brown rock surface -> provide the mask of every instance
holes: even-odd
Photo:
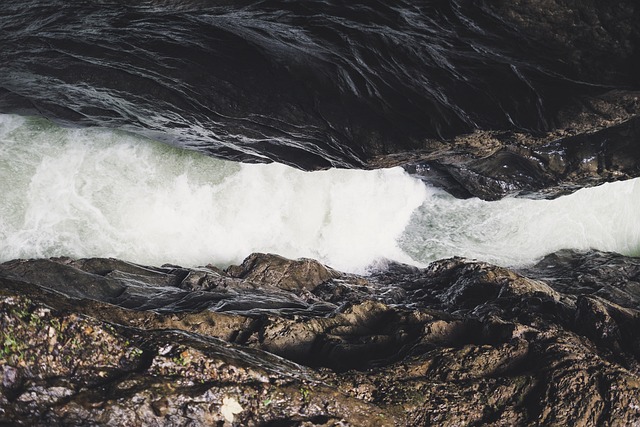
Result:
[[[568,294],[559,273],[553,280],[524,276],[503,268],[456,258],[436,262],[424,269],[392,264],[387,270],[365,277],[341,274],[309,260],[291,261],[276,256],[255,254],[226,273],[211,268],[145,267],[108,259],[16,261],[0,265],[1,364],[0,415],[2,422],[27,425],[282,425],[638,425],[640,421],[640,315],[632,299],[640,296],[632,291],[627,306],[612,302],[583,287],[579,293]],[[573,262],[586,264],[585,258],[611,258],[627,272],[638,260],[604,253],[572,254]],[[193,274],[210,285],[193,291]],[[122,295],[136,295],[128,302]],[[556,255],[568,259],[568,252]]]

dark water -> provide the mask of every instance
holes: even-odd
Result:
[[[129,3],[116,1],[26,1],[4,3],[0,11],[0,112],[43,115],[68,124],[121,128],[229,159],[248,161],[276,160],[305,169],[332,167],[360,167],[371,155],[418,147],[425,138],[448,137],[478,128],[544,130],[552,126],[557,109],[578,95],[630,84],[629,70],[613,73],[589,70],[589,54],[615,66],[626,59],[606,44],[590,47],[582,58],[571,58],[562,40],[551,44],[546,30],[509,18],[500,2],[466,1],[284,1],[150,1]],[[634,18],[622,9],[621,17]]]

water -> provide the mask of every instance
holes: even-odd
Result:
[[[573,194],[553,200],[537,200],[506,198],[492,203],[478,199],[458,200],[445,193],[433,193],[414,214],[410,223],[399,238],[400,247],[414,259],[424,262],[456,255],[490,262],[504,266],[525,266],[552,252],[562,249],[588,250],[593,249],[616,252],[632,256],[640,256],[640,179],[605,184],[598,187],[582,189]]]
[[[334,0],[249,0],[217,2],[197,0],[144,0],[139,2],[36,0],[5,2],[0,18],[0,112],[51,116],[70,123],[127,130],[187,147],[197,148],[230,160],[253,160],[267,158],[308,170],[337,166],[361,166],[373,155],[414,150],[428,138],[452,137],[478,129],[547,130],[557,119],[557,111],[592,93],[633,87],[637,74],[624,55],[633,48],[622,29],[616,32],[587,31],[580,36],[585,47],[569,56],[577,47],[573,38],[564,36],[565,11],[559,4],[546,11],[563,17],[552,23],[535,13],[524,23],[515,18],[524,6],[498,2],[403,0],[346,2]],[[624,8],[611,8],[599,26],[615,28],[630,15]]]
[[[385,258],[422,266],[436,259],[457,255],[484,260],[505,266],[524,265],[560,248],[598,249],[638,255],[640,247],[640,228],[637,221],[640,210],[640,183],[636,180],[604,185],[554,200],[505,199],[498,202],[485,202],[477,199],[459,200],[426,185],[397,168],[376,171],[336,170],[305,172],[278,164],[262,165],[242,164],[214,159],[119,131],[61,128],[45,120],[0,114],[0,261],[18,258],[61,256],[84,257],[115,257],[146,264],[172,263],[190,267],[210,263],[221,266],[237,263],[252,252],[270,252],[293,258],[311,257],[344,271],[361,272]]]
[[[309,173],[278,164],[264,165],[241,164],[214,159],[124,133],[104,130],[61,129],[42,119],[24,119],[14,116],[0,116],[0,176],[2,200],[0,207],[0,259],[67,255],[77,257],[106,256],[153,264],[172,263],[190,266],[210,263],[221,265],[239,262],[253,251],[273,252],[290,257],[313,257],[345,270],[360,270],[379,257],[411,261],[397,246],[396,240],[408,223],[412,213],[426,197],[427,188],[398,169],[364,172],[340,170]]]

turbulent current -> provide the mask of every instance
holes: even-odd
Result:
[[[629,2],[587,4],[461,0],[336,1],[246,0],[215,2],[199,0],[92,1],[26,0],[4,4],[0,16],[0,207],[0,259],[58,256],[110,256],[149,264],[229,265],[256,251],[278,253],[288,257],[313,257],[345,271],[362,271],[386,259],[422,265],[435,259],[457,255],[508,265],[524,265],[560,248],[599,249],[638,255],[640,237],[634,214],[640,207],[640,186],[634,181],[605,185],[548,202],[508,198],[491,204],[477,199],[458,200],[397,169],[360,170],[427,160],[437,173],[462,184],[464,192],[493,200],[517,190],[536,191],[557,185],[587,186],[597,181],[637,177],[637,95],[624,92],[638,87],[638,10]],[[462,145],[451,144],[452,140],[489,131],[472,154]],[[458,157],[440,163],[436,153]]]
[[[459,255],[511,266],[529,264],[545,254],[564,248],[597,249],[638,255],[640,247],[640,232],[636,219],[640,204],[640,183],[636,180],[602,185],[553,200],[506,199],[494,203],[475,199],[459,200],[410,176],[400,168],[373,171],[339,170],[305,172],[278,164],[243,164],[215,159],[119,131],[96,129],[71,129],[58,127],[47,120],[0,115],[0,262],[15,258],[63,256],[86,257],[115,257],[148,264],[172,263],[187,266],[237,263],[252,252],[273,252],[289,257],[312,257],[344,271],[361,272],[385,259],[421,265],[440,258]]]

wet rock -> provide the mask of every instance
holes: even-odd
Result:
[[[271,254],[252,254],[244,260],[240,266],[231,266],[225,271],[229,276],[241,279],[259,285],[275,286],[282,289],[291,291],[304,290],[312,291],[319,285],[328,281],[333,278],[338,278],[341,274],[311,259],[290,260],[280,256]]]
[[[507,132],[487,132],[460,137],[450,143],[449,151],[438,155],[425,155],[427,160],[403,164],[406,170],[432,185],[444,189],[455,196],[463,198],[478,197],[487,200],[497,200],[507,196],[517,196],[539,198],[553,198],[570,193],[582,188],[608,182],[633,178],[637,176],[637,165],[640,160],[640,151],[637,142],[640,138],[640,117],[634,116],[621,122],[598,125],[596,120],[589,125],[582,124],[582,130],[558,131],[539,137]]]
[[[529,277],[538,278],[546,282],[563,293],[575,295],[584,294],[599,296],[607,300],[626,307],[640,309],[640,258],[623,256],[619,254],[599,251],[588,251],[584,252],[569,250],[562,250],[546,256],[535,265],[522,270],[521,273]]]
[[[606,287],[618,270],[621,280],[632,277],[637,259],[602,253],[573,253],[564,251],[546,258],[538,267],[519,272],[459,258],[438,261],[423,269],[396,264],[369,276],[345,275],[308,260],[290,260],[258,253],[224,272],[210,268],[144,267],[113,260],[52,260],[14,261],[0,265],[1,420],[33,425],[79,424],[196,425],[226,424],[237,425],[513,425],[634,425],[640,421],[640,313],[633,305],[610,301],[595,286],[571,286],[569,263]],[[96,292],[96,286],[117,283],[124,295],[141,294],[127,302],[109,292]]]
[[[596,296],[582,296],[578,296],[576,316],[576,327],[587,336],[603,348],[617,356],[624,358],[632,354],[636,359],[640,359],[640,337],[637,332],[640,325],[640,312],[622,307]]]
[[[82,424],[189,425],[194,422],[200,425],[221,423],[230,418],[223,408],[227,399],[234,399],[242,409],[233,413],[235,425],[254,425],[280,419],[312,420],[318,418],[346,419],[355,424],[364,422],[365,414],[380,412],[380,425],[391,425],[389,419],[374,406],[338,393],[319,382],[312,371],[259,350],[244,349],[210,337],[198,336],[172,330],[148,331],[115,325],[86,316],[46,308],[40,303],[22,296],[8,296],[5,289],[0,299],[2,318],[2,369],[3,377],[0,419],[5,422],[33,425]],[[53,348],[49,348],[48,332],[51,327],[58,338]],[[20,387],[16,389],[17,378],[21,378]]]

